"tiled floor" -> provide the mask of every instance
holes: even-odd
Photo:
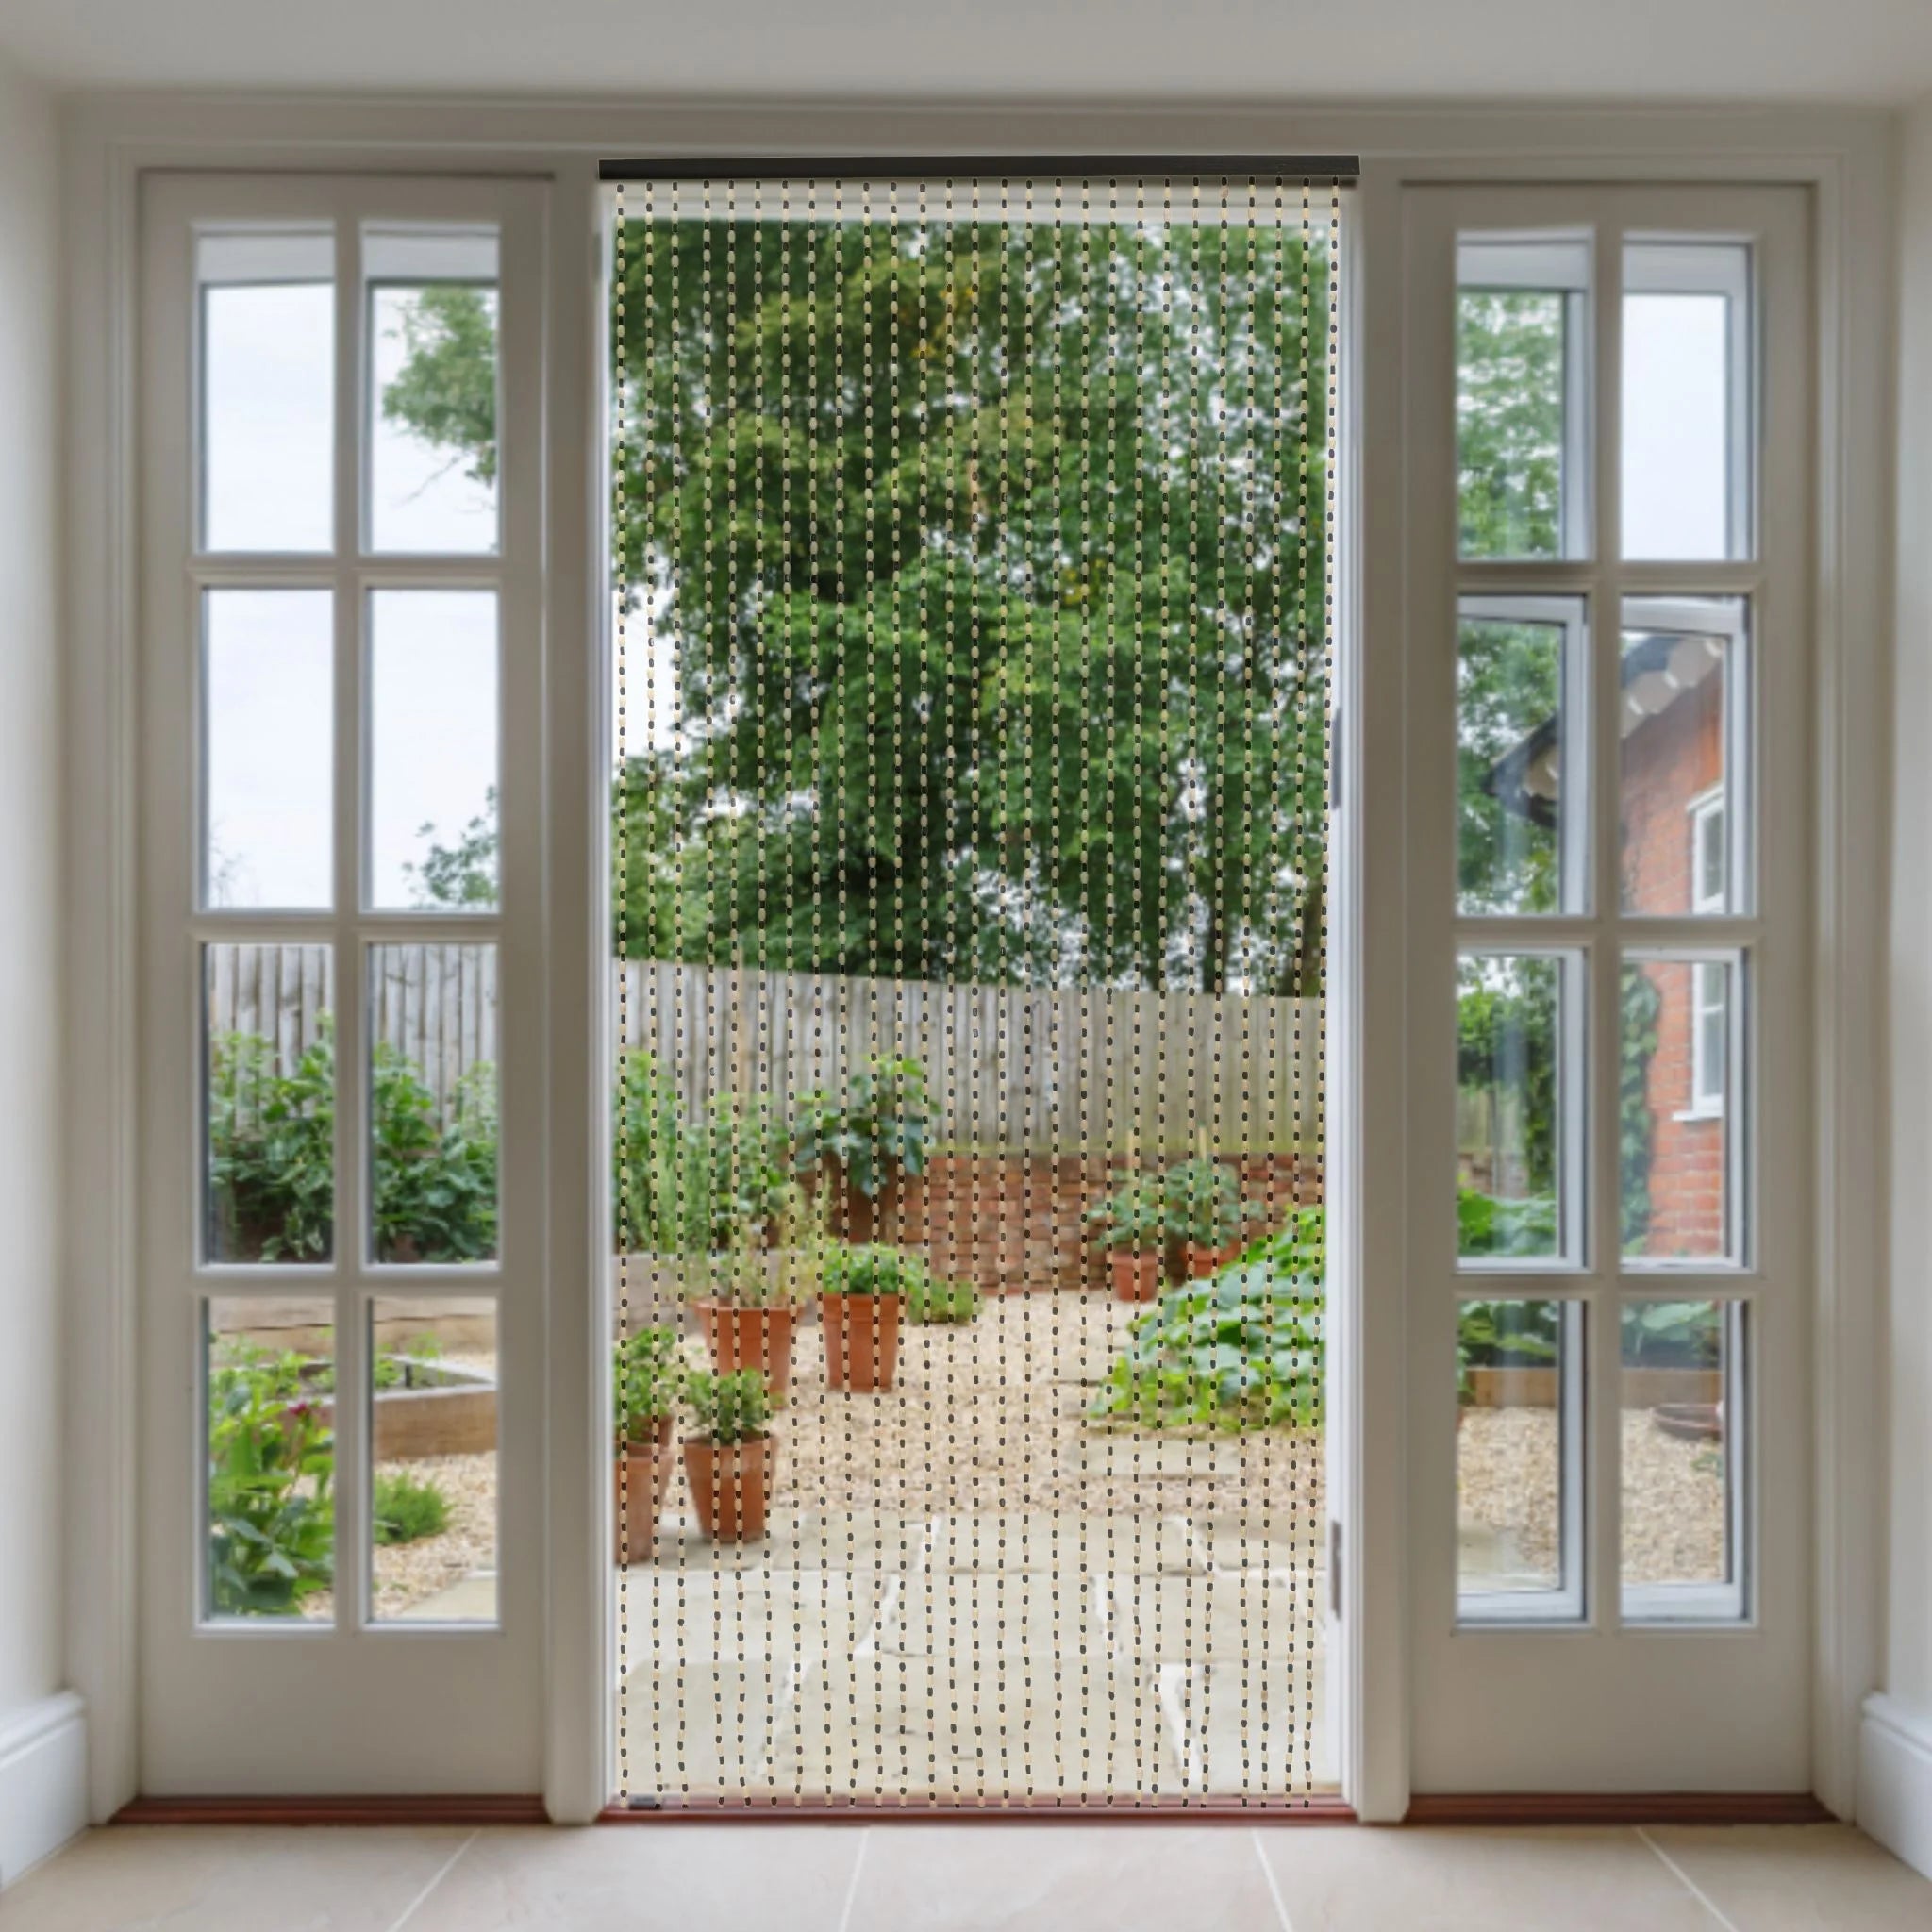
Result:
[[[0,1932],[736,1932],[767,1924],[791,1932],[1923,1932],[1932,1927],[1932,1886],[1848,1827],[1374,1830],[1347,1826],[806,1825],[654,1824],[587,1830],[117,1828],[94,1834],[0,1896]]]

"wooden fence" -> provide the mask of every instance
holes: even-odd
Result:
[[[937,1134],[945,1144],[1078,1151],[1123,1147],[1129,1132],[1147,1150],[1318,1150],[1322,1140],[1323,1005],[1286,998],[1004,988],[874,980],[628,961],[613,989],[624,1043],[656,1057],[693,1114],[721,1093],[761,1094],[788,1117],[806,1092],[836,1088],[872,1055],[907,1055],[923,1062],[938,1107]],[[445,1099],[468,1066],[494,1056],[497,1027],[496,954],[485,945],[379,947],[373,988],[375,1035],[415,1062],[430,1089]],[[210,1033],[243,1030],[274,1038],[285,1067],[312,1041],[331,1000],[327,949],[292,946],[211,946],[208,953]]]

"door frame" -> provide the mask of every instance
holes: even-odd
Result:
[[[1361,153],[1351,298],[1360,330],[1353,413],[1362,471],[1353,592],[1364,649],[1346,759],[1397,777],[1364,792],[1357,849],[1362,1011],[1399,1014],[1405,942],[1400,574],[1361,568],[1359,558],[1401,554],[1401,200],[1409,185],[1442,180],[1774,181],[1809,186],[1816,204],[1817,443],[1813,996],[1815,1263],[1814,1788],[1831,1807],[1854,1816],[1858,1702],[1878,1675],[1881,1449],[1864,1424],[1877,1400],[1884,1207],[1883,853],[1889,806],[1890,616],[1891,175],[1889,120],[1879,111],[1447,107],[1187,108],[935,107],[915,114],[869,103],[503,102],[108,93],[72,103],[63,132],[69,259],[66,861],[73,886],[67,921],[65,1291],[75,1324],[69,1379],[70,1678],[89,1702],[91,1811],[104,1820],[137,1791],[135,1591],[137,891],[136,454],[140,180],[152,168],[525,174],[553,184],[545,389],[557,437],[547,469],[552,637],[597,634],[602,430],[595,391],[595,161],[621,153],[1221,150]],[[558,1820],[592,1817],[604,1801],[605,1614],[598,1511],[604,1369],[584,1294],[553,1291],[592,1268],[605,1124],[553,1082],[547,1312],[546,1805]],[[1407,1330],[1399,1291],[1411,1260],[1400,1217],[1380,1215],[1358,1231],[1362,1331],[1335,1422],[1357,1460],[1358,1492],[1343,1542],[1343,1602],[1357,1635],[1346,1785],[1363,1818],[1399,1819],[1408,1804]],[[602,714],[588,653],[572,648],[552,668],[546,760],[584,782],[547,784],[552,1067],[592,1063],[603,997],[590,920],[599,891]],[[1407,1072],[1399,1021],[1338,1044],[1361,1102],[1336,1157],[1381,1176],[1402,1175]]]

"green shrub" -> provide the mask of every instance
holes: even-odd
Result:
[[[643,1326],[613,1346],[613,1424],[617,1442],[649,1440],[654,1423],[675,1412],[684,1373],[676,1332],[667,1326]]]
[[[1126,1346],[1110,1366],[1104,1391],[1088,1411],[1091,1419],[1156,1428],[1192,1427],[1237,1432],[1284,1425],[1309,1427],[1321,1422],[1323,1402],[1323,1301],[1320,1276],[1281,1272],[1271,1261],[1234,1262],[1208,1279],[1169,1291],[1131,1324]]]
[[[909,1295],[931,1291],[935,1281],[925,1261],[917,1255],[888,1244],[838,1245],[829,1250],[824,1262],[821,1283],[822,1292],[837,1295]]]
[[[1141,1253],[1162,1249],[1170,1232],[1166,1199],[1160,1176],[1138,1174],[1083,1213],[1083,1223],[1098,1229],[1095,1244],[1105,1249]]]
[[[325,1424],[299,1356],[225,1342],[209,1371],[208,1433],[211,1608],[217,1616],[295,1614],[303,1598],[331,1588],[333,1581],[333,1436]]]
[[[375,1541],[381,1545],[401,1545],[438,1536],[449,1525],[449,1498],[432,1482],[399,1472],[377,1472],[374,1486],[372,1520]]]
[[[788,1219],[796,1219],[802,1191],[791,1178],[787,1133],[762,1097],[719,1096],[702,1121],[688,1122],[675,1090],[652,1054],[628,1050],[624,1058],[617,1094],[613,1141],[615,1229],[620,1251],[698,1257],[759,1243],[777,1235]]]
[[[906,1313],[912,1323],[924,1324],[963,1325],[976,1319],[983,1302],[981,1292],[972,1281],[939,1279],[928,1274],[908,1290]]]
[[[316,1037],[289,1074],[280,1073],[275,1043],[256,1034],[233,1032],[212,1042],[209,1060],[209,1253],[222,1260],[314,1260],[327,1257],[333,1241],[335,1093],[334,1031],[325,1015]],[[378,1043],[372,1058],[373,1218],[376,1257],[383,1261],[458,1262],[490,1257],[496,1245],[498,1125],[494,1065],[478,1061],[458,1081],[445,1118],[411,1060],[386,1043]]]
[[[836,1097],[822,1091],[807,1095],[801,1104],[794,1159],[798,1172],[808,1173],[825,1163],[836,1163],[847,1182],[870,1199],[876,1199],[895,1174],[918,1175],[929,1159],[933,1107],[924,1066],[916,1058],[874,1058],[847,1078],[843,1091]]]
[[[698,1436],[717,1446],[727,1447],[761,1436],[772,1419],[773,1402],[764,1373],[756,1369],[742,1369],[719,1375],[708,1371],[691,1372],[685,1380],[684,1393],[696,1417]]]
[[[1202,1155],[1174,1165],[1158,1175],[1134,1174],[1106,1198],[1086,1210],[1082,1220],[1100,1230],[1095,1242],[1102,1247],[1143,1254],[1161,1249],[1170,1241],[1191,1241],[1208,1248],[1224,1247],[1268,1211],[1261,1205],[1241,1199],[1240,1176],[1233,1168]]]

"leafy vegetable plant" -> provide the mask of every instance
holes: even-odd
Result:
[[[772,1420],[773,1405],[765,1375],[758,1369],[742,1369],[721,1374],[706,1371],[693,1371],[685,1379],[684,1393],[696,1417],[698,1437],[723,1448],[761,1437]]]
[[[1323,1400],[1323,1303],[1320,1277],[1281,1272],[1268,1260],[1241,1261],[1224,1268],[1208,1279],[1171,1290],[1131,1324],[1127,1345],[1110,1366],[1104,1391],[1088,1411],[1091,1420],[1156,1428],[1201,1428],[1236,1433],[1282,1425],[1307,1427],[1320,1424]]]
[[[644,1326],[615,1344],[613,1354],[614,1433],[619,1443],[648,1441],[653,1432],[653,1424],[675,1412],[685,1374],[675,1332],[667,1326]]]
[[[215,1616],[294,1615],[303,1598],[329,1589],[333,1582],[333,1440],[297,1355],[228,1342],[209,1370],[208,1431],[210,1605]]]
[[[838,1097],[817,1091],[802,1102],[793,1161],[800,1173],[835,1163],[850,1184],[870,1199],[876,1199],[897,1174],[917,1175],[924,1171],[930,1156],[933,1106],[924,1067],[916,1058],[874,1058],[849,1077]]]

